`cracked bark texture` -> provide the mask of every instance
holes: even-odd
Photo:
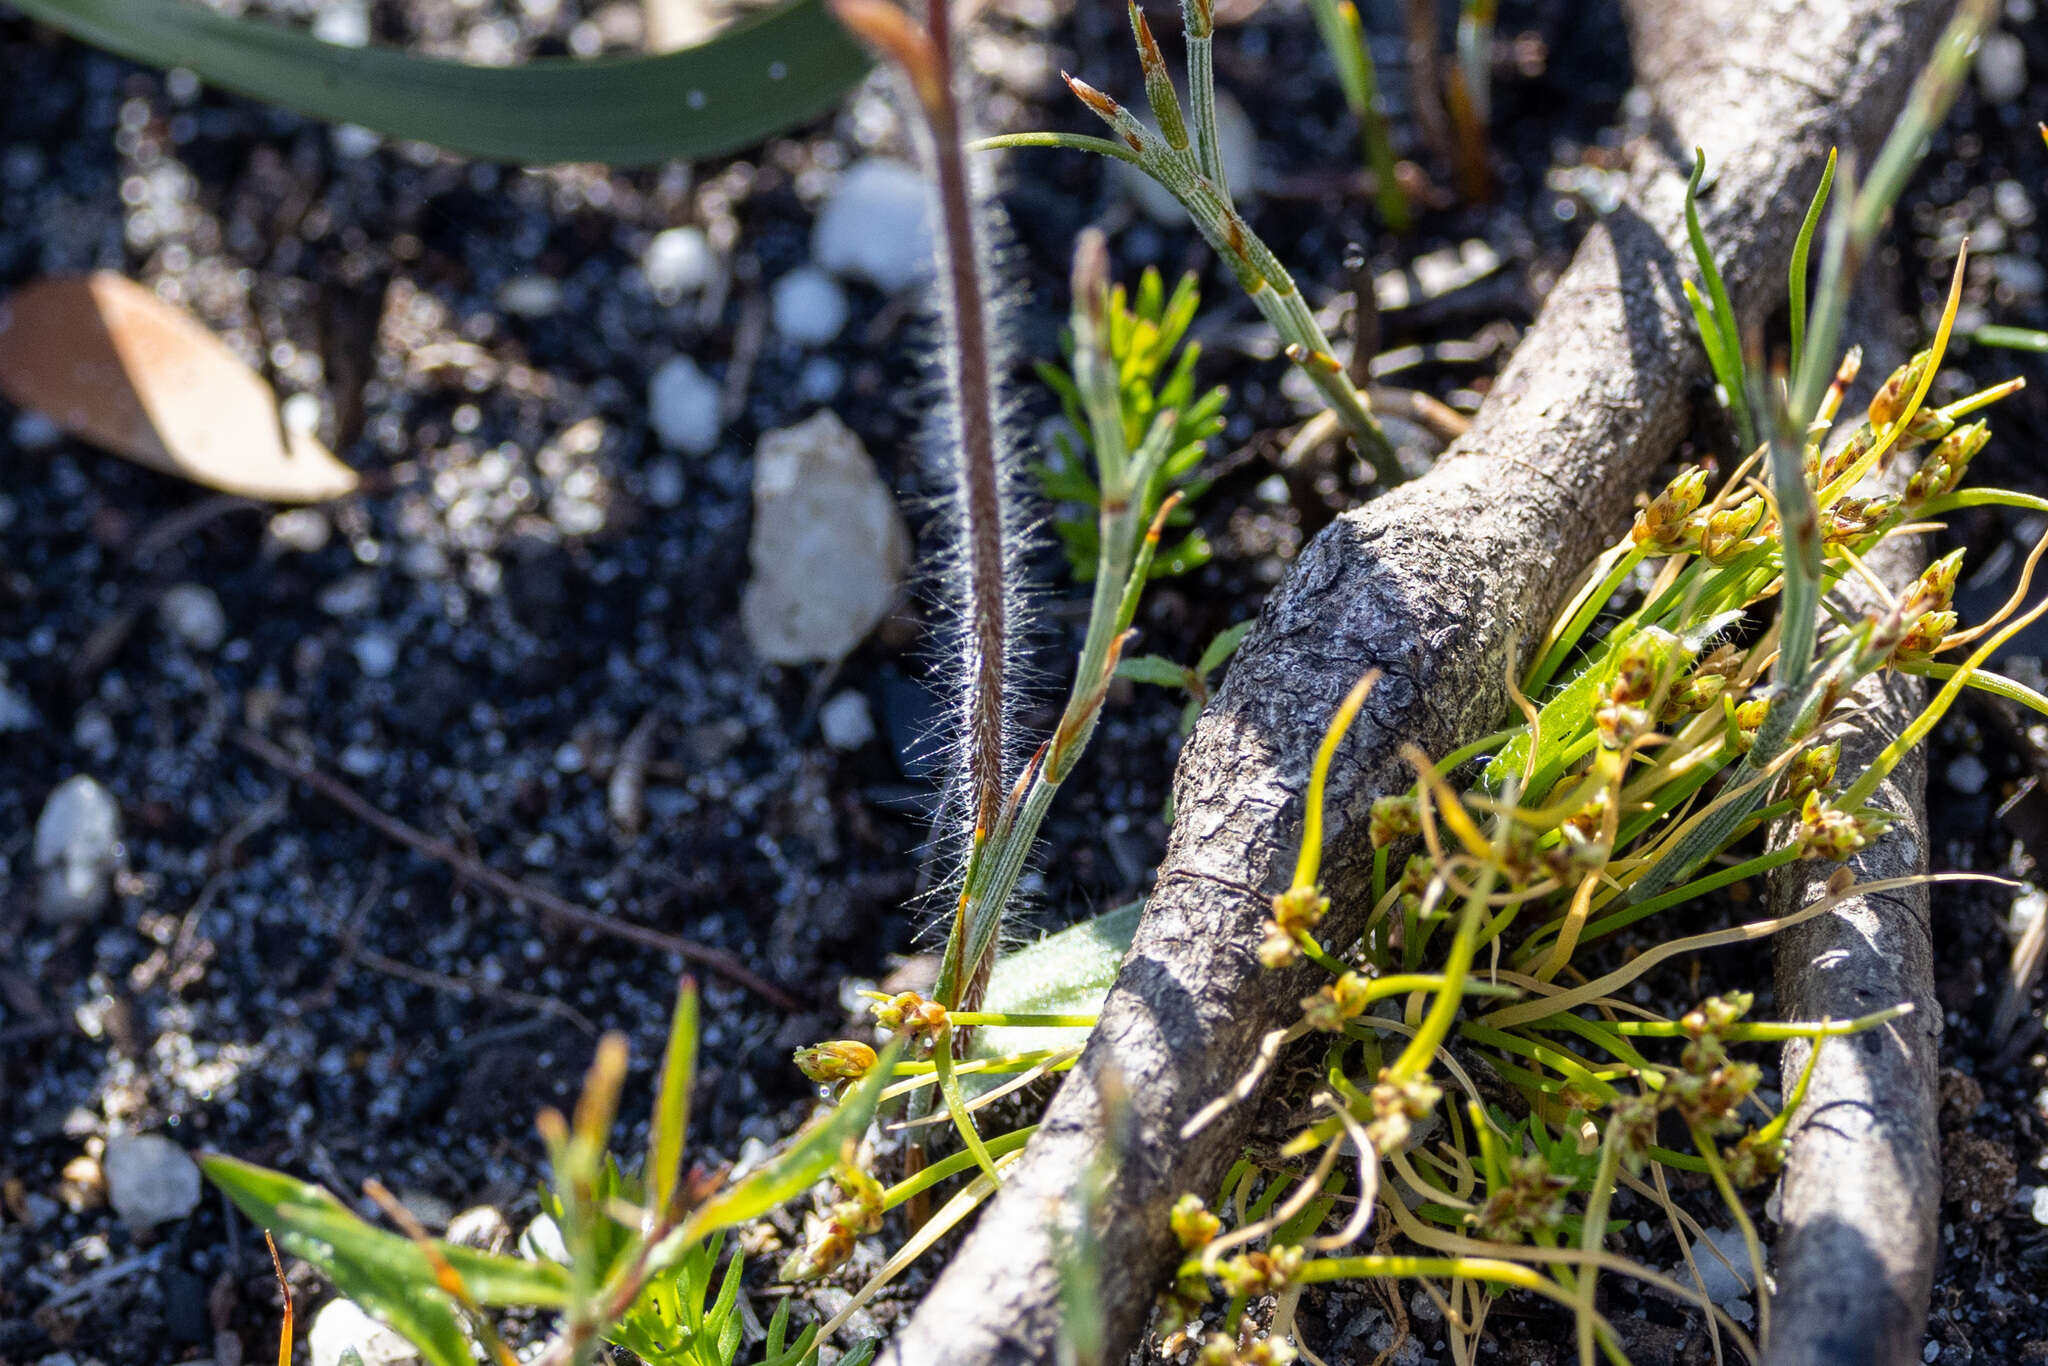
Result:
[[[1928,886],[1856,897],[1773,938],[1777,1019],[1850,1019],[1908,1000],[1915,1012],[1878,1029],[1825,1044],[1803,1107],[1793,1121],[1780,1198],[1774,1333],[1766,1351],[1766,1366],[1909,1366],[1920,1361],[1935,1259],[1941,1182],[1937,1112],[1941,1008],[1935,993]],[[1848,862],[1859,883],[1926,873],[1925,747],[1916,747],[1880,787],[1870,803],[1900,816],[1883,837]],[[1838,771],[1847,778],[1859,773],[1912,721],[1927,697],[1922,680],[1889,671],[1866,679],[1850,699],[1866,713],[1844,742]],[[1779,870],[1771,882],[1772,915],[1785,915],[1823,896],[1833,864],[1795,863]],[[1918,537],[1887,542],[1866,560],[1894,592],[1904,591],[1924,566],[1924,546]],[[1833,596],[1858,613],[1879,606],[1869,585],[1850,575]],[[1807,1064],[1812,1045],[1796,1040],[1783,1051],[1782,1073],[1787,1089]],[[1902,358],[1894,349],[1881,364],[1867,348],[1864,376],[1879,383]],[[1887,482],[1896,492],[1922,451],[1895,462]],[[1791,837],[1790,824],[1773,830],[1774,845]]]
[[[1704,147],[1714,178],[1700,213],[1743,324],[1754,325],[1781,304],[1790,246],[1831,145],[1869,165],[1951,5],[1945,0],[1637,0],[1628,7],[1637,80],[1652,94],[1662,129],[1637,147],[1623,205],[1589,234],[1472,426],[1428,475],[1338,519],[1307,547],[1266,606],[1179,762],[1174,830],[1156,888],[1094,1035],[1005,1186],[882,1359],[891,1366],[979,1366],[1056,1360],[1060,1299],[1053,1230],[1076,1179],[1098,1160],[1110,1163],[1109,1200],[1095,1218],[1109,1361],[1135,1342],[1177,1256],[1166,1212],[1183,1191],[1211,1192],[1238,1146],[1254,1100],[1184,1142],[1183,1122],[1240,1077],[1264,1032],[1294,1020],[1315,970],[1265,973],[1254,956],[1269,898],[1290,880],[1311,756],[1340,698],[1368,667],[1384,672],[1330,775],[1324,880],[1335,902],[1329,936],[1342,943],[1364,922],[1368,804],[1413,782],[1400,746],[1441,754],[1500,723],[1510,642],[1536,639],[1591,556],[1623,529],[1632,501],[1686,430],[1708,374],[1679,285],[1687,262],[1681,203],[1693,146]],[[1121,1145],[1112,1142],[1100,1098],[1106,1083],[1129,1097]]]

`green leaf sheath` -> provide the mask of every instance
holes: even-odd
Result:
[[[223,16],[191,0],[21,0],[18,9],[95,46],[152,66],[188,68],[212,85],[322,120],[363,125],[388,136],[421,141],[479,159],[529,164],[598,162],[625,167],[736,151],[829,111],[867,70],[867,58],[817,0],[797,0],[728,28],[700,45],[670,53],[585,59],[545,58],[510,67],[485,67],[383,47],[347,48],[268,22]]]

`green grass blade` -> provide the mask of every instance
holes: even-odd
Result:
[[[694,983],[686,977],[679,986],[651,1122],[647,1166],[641,1177],[653,1209],[661,1213],[669,1210],[680,1178],[683,1148],[689,1120],[690,1104],[698,1046],[698,1004]]]
[[[841,1159],[844,1144],[859,1138],[872,1116],[882,1092],[904,1050],[900,1039],[886,1048],[861,1085],[828,1115],[799,1134],[791,1147],[760,1169],[706,1201],[694,1211],[679,1234],[684,1245],[715,1230],[747,1222],[800,1194]]]
[[[377,46],[348,49],[272,23],[224,16],[190,0],[21,0],[18,9],[95,46],[156,67],[186,67],[213,85],[321,120],[363,125],[391,137],[417,140],[480,159],[522,163],[601,162],[623,167],[737,151],[830,110],[867,69],[867,59],[818,0],[798,0],[732,27],[700,45],[671,53],[590,59],[544,58],[513,67],[484,67]]]
[[[2048,331],[2044,331],[2005,325],[1989,325],[1979,328],[1971,334],[1972,340],[1981,345],[2012,348],[2048,355]]]
[[[409,1238],[381,1230],[360,1219],[326,1189],[234,1158],[204,1154],[199,1160],[203,1172],[247,1217],[274,1233],[280,1247],[316,1266],[342,1293],[411,1341],[431,1366],[472,1366],[468,1341],[452,1302],[438,1287],[437,1274],[424,1251]],[[566,1306],[568,1298],[568,1271],[554,1263],[524,1262],[440,1244],[439,1249],[479,1303]]]
[[[1741,346],[1732,305],[1701,227],[1696,207],[1697,192],[1705,171],[1704,151],[1696,148],[1696,162],[1687,187],[1684,205],[1687,235],[1711,305],[1712,322],[1719,339],[1716,375],[1727,395],[1727,402],[1744,449],[1753,448],[1757,440],[1748,405],[1748,389],[1743,371]],[[1709,347],[1710,357],[1714,356],[1717,348]],[[1708,329],[1702,324],[1703,339]]]
[[[1255,623],[1253,619],[1247,619],[1219,632],[1201,654],[1195,670],[1205,679],[1231,657]]]
[[[435,1276],[427,1258],[411,1239],[379,1229],[362,1220],[324,1188],[240,1159],[205,1153],[197,1159],[203,1172],[247,1217],[276,1235],[281,1246],[315,1265],[339,1283],[335,1268],[343,1263],[363,1266],[397,1279],[432,1286]],[[557,1263],[502,1257],[444,1243],[438,1248],[461,1275],[479,1304],[560,1308],[568,1303],[568,1270]]]
[[[1791,352],[1791,370],[1797,374],[1803,350],[1807,305],[1807,274],[1812,238],[1818,226],[1832,187],[1837,161],[1837,151],[1831,148],[1821,180],[1795,241],[1789,275],[1788,287]]]

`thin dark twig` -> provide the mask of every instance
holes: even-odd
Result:
[[[596,1038],[600,1031],[587,1017],[564,1002],[548,997],[438,973],[357,946],[349,956],[349,961],[375,972],[467,1000],[480,997],[522,1009],[530,1010],[564,1019],[588,1036]]]
[[[301,781],[383,835],[449,867],[461,875],[492,890],[516,907],[527,904],[579,927],[693,960],[788,1011],[802,1011],[803,1005],[784,990],[751,971],[729,951],[639,925],[612,919],[541,888],[508,876],[476,858],[387,814],[345,785],[258,734],[240,729],[229,732],[230,740],[247,753],[289,777]]]

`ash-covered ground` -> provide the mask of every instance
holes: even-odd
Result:
[[[814,226],[856,163],[910,154],[886,86],[868,85],[835,117],[730,160],[629,171],[500,168],[318,125],[92,52],[0,10],[0,289],[89,268],[124,272],[215,328],[366,481],[361,495],[294,511],[225,498],[101,454],[10,408],[0,431],[0,1362],[235,1361],[272,1350],[277,1309],[259,1238],[210,1191],[189,1214],[138,1232],[106,1203],[106,1144],[143,1133],[280,1166],[351,1197],[379,1177],[433,1227],[476,1205],[525,1223],[542,1170],[533,1113],[572,1095],[599,1031],[625,1030],[636,1058],[627,1112],[641,1111],[679,972],[700,978],[706,1027],[694,1133],[703,1159],[734,1158],[789,1131],[812,1101],[789,1050],[842,1031],[849,983],[883,978],[920,947],[923,819],[938,789],[927,735],[948,704],[944,629],[917,586],[838,664],[765,665],[741,625],[757,439],[829,407],[859,437],[907,514],[922,563],[943,549],[920,447],[934,336],[918,295],[842,278],[792,305],[776,286],[815,264]],[[1357,139],[1305,9],[1273,0],[1218,35],[1221,84],[1244,94],[1259,167],[1253,221],[1344,333],[1344,293],[1378,281],[1377,375],[1467,408],[1479,399],[1586,225],[1612,202],[1630,120],[1623,29],[1607,5],[1504,4],[1495,98],[1497,204],[1461,207],[1446,189],[1409,241],[1380,236],[1359,187]],[[1366,490],[1345,464],[1279,461],[1303,406],[1251,310],[1189,229],[1145,216],[1113,166],[1037,151],[1001,165],[1005,323],[1027,421],[1055,411],[1022,362],[1056,355],[1073,235],[1089,221],[1109,228],[1122,279],[1148,264],[1203,274],[1202,380],[1233,389],[1198,518],[1215,559],[1149,594],[1142,649],[1185,659],[1256,606],[1301,541]],[[1956,898],[1941,949],[1954,1072],[1943,1120],[1958,1175],[1930,1361],[2013,1361],[2047,1338],[2048,1182],[2048,1062],[1987,1033],[2009,954],[2010,896]],[[1962,233],[1972,234],[1971,320],[2048,326],[2038,221],[2048,161],[2037,135],[2048,33],[2012,0],[2018,71],[1983,70],[1900,215],[1910,305],[1927,324]],[[1179,700],[1120,686],[1082,772],[1061,798],[1034,890],[1039,922],[1055,926],[1142,895],[1163,842]],[[1119,11],[1026,0],[984,12],[967,42],[983,127],[1090,129],[1058,70],[1135,100],[1137,71]],[[629,49],[643,39],[638,6],[533,0],[385,0],[249,8],[481,61]],[[2031,873],[2025,790],[2043,769],[2004,714],[1966,710],[1936,756],[1938,864]],[[121,855],[104,903],[50,918],[32,846],[51,792],[86,774],[119,810]],[[2048,372],[2041,359],[1963,347],[1941,393],[2022,371],[2037,388],[2002,411],[1979,477],[2039,490]],[[1048,541],[1032,559],[1041,686],[1020,725],[1048,730],[1081,621],[1077,592]],[[730,953],[795,1007],[676,954],[572,925],[479,882],[479,865],[598,914]],[[1964,605],[1995,606],[2038,527],[2007,518],[1962,529],[1985,560]],[[260,754],[267,743],[455,855],[423,855]],[[1392,4],[1366,7],[1404,151],[1430,165],[1403,113],[1406,64]],[[1392,1325],[1365,1290],[1329,1300],[1333,1361]],[[1547,1320],[1506,1318],[1501,1360],[1548,1361]],[[1413,1361],[1437,1353],[1441,1330],[1411,1314]],[[1673,1314],[1671,1361],[1703,1350]],[[872,1315],[885,1329],[916,1283]]]

